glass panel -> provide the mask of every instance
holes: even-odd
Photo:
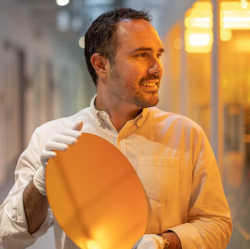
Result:
[[[219,73],[218,78],[222,92],[224,127],[224,146],[222,174],[226,193],[232,212],[234,227],[231,241],[227,249],[239,248],[244,249],[250,248],[250,220],[249,216],[250,204],[250,66],[250,3],[246,1],[219,1],[219,40]],[[210,138],[211,120],[211,52],[213,39],[212,26],[212,7],[210,1],[197,1],[185,14],[184,18],[168,32],[165,41],[167,54],[163,61],[166,68],[165,82],[162,87],[161,94],[163,99],[160,104],[168,110],[186,115],[201,125]]]
[[[161,91],[168,94],[168,96],[162,96],[160,105],[167,106],[168,110],[186,115],[201,125],[209,137],[210,133],[210,99],[211,101],[210,88],[211,66],[210,64],[211,52],[212,30],[211,19],[212,19],[211,6],[208,2],[200,2],[200,1],[192,5],[194,6],[185,13],[185,20],[175,25],[167,35],[166,38],[166,56],[164,62],[166,69],[165,82],[162,87]]]
[[[223,160],[224,168],[224,181],[232,212],[234,224],[234,229],[232,239],[229,248],[239,248],[246,249],[250,247],[250,221],[249,217],[250,203],[250,145],[249,141],[250,127],[250,70],[249,66],[250,58],[250,5],[244,5],[240,1],[234,2],[229,1],[225,2],[221,1],[221,20],[220,49],[219,76],[223,91],[224,113],[224,156]],[[225,31],[228,32],[228,36],[225,36]]]

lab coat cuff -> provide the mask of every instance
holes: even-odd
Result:
[[[181,242],[182,248],[183,249],[205,249],[205,247],[203,245],[203,241],[200,234],[195,226],[190,223],[184,223],[186,224],[179,225],[168,229],[169,231],[173,231],[179,238]]]

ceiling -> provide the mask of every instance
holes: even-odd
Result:
[[[195,0],[185,0],[187,1],[177,0],[173,1],[169,0],[98,0],[71,0],[69,4],[66,6],[61,7],[56,4],[56,0],[0,0],[1,4],[7,3],[19,8],[25,8],[27,12],[32,18],[34,25],[38,28],[45,27],[52,31],[63,32],[69,35],[72,33],[83,34],[89,25],[98,15],[107,10],[122,7],[132,7],[132,8],[149,10],[151,15],[153,16],[153,23],[162,36],[179,18],[181,18],[186,9],[190,7]]]

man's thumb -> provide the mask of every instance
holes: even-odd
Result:
[[[75,123],[72,128],[74,129],[72,130],[76,130],[81,131],[83,124],[83,122],[81,121],[79,121]]]

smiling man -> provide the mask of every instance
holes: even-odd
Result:
[[[99,53],[92,54],[91,59],[91,65],[93,66],[98,77],[97,88],[96,107],[100,110],[105,110],[109,114],[113,124],[118,131],[124,126],[127,121],[136,117],[141,112],[143,108],[154,106],[158,103],[159,97],[158,97],[160,82],[163,70],[160,58],[164,50],[162,43],[156,31],[150,23],[143,19],[125,19],[118,24],[117,27],[115,40],[116,44],[116,51],[111,60]],[[88,32],[86,38],[88,40]],[[86,44],[86,50],[88,49]]]
[[[88,68],[97,90],[96,96],[92,99],[90,107],[84,109],[72,116],[52,121],[41,126],[36,129],[27,148],[20,156],[16,170],[16,179],[15,184],[0,208],[0,240],[4,248],[15,249],[24,248],[31,244],[53,224],[55,232],[56,248],[61,249],[72,249],[77,248],[74,244],[65,234],[54,219],[47,201],[45,183],[45,170],[48,159],[56,155],[56,150],[67,150],[68,146],[76,141],[82,132],[87,132],[103,137],[118,148],[130,161],[137,173],[143,185],[149,201],[150,211],[146,233],[134,247],[140,249],[225,249],[230,238],[232,226],[230,212],[222,187],[219,171],[210,145],[201,127],[187,118],[180,115],[162,111],[155,106],[159,99],[159,89],[163,71],[161,56],[164,51],[162,43],[156,31],[150,22],[150,18],[146,12],[130,9],[119,9],[102,14],[92,23],[85,36],[85,57]]]

